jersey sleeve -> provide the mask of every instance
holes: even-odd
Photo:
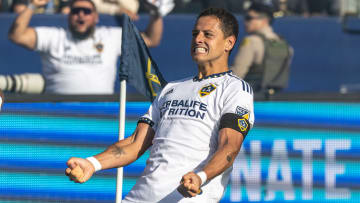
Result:
[[[145,123],[149,124],[154,130],[155,131],[156,131],[158,124],[160,120],[160,116],[159,101],[159,97],[156,97],[152,104],[150,106],[147,112],[141,117],[140,118],[138,122]]]
[[[251,87],[249,84],[242,80],[238,80],[238,81],[230,83],[226,88],[222,96],[223,102],[223,107],[221,112],[221,116],[220,118],[224,115],[228,113],[231,113],[236,114],[248,120],[250,124],[250,128],[252,128],[255,119],[254,117],[253,96],[253,92]]]
[[[35,27],[35,31],[37,36],[36,39],[36,48],[35,46],[36,51],[44,52],[48,52],[53,46],[54,40],[52,39],[59,39],[59,29],[54,27]]]

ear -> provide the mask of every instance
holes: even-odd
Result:
[[[235,36],[233,35],[232,35],[226,38],[225,48],[226,53],[227,52],[231,51],[235,44],[236,40]]]

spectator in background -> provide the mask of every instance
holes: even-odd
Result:
[[[9,31],[9,39],[15,43],[30,49],[40,52],[43,66],[43,74],[45,78],[46,90],[47,93],[63,94],[110,94],[114,93],[114,84],[116,77],[116,64],[118,57],[121,53],[121,37],[122,31],[120,27],[114,27],[96,26],[99,18],[95,5],[91,0],[73,0],[70,4],[71,11],[68,17],[69,28],[65,29],[60,27],[37,27],[33,28],[28,26],[35,9],[44,6],[48,0],[33,0],[31,4],[17,17]],[[146,44],[151,47],[156,46],[160,43],[163,23],[160,15],[153,17],[146,31],[142,35]],[[28,76],[27,80],[32,81],[32,76]]]
[[[232,69],[235,74],[241,78],[244,78],[253,88],[255,92],[262,92],[271,94],[282,89],[287,86],[289,68],[292,55],[292,50],[285,40],[273,31],[271,24],[273,20],[273,15],[272,8],[266,5],[258,3],[253,3],[248,10],[244,18],[245,22],[245,30],[249,35],[244,38],[235,59]]]

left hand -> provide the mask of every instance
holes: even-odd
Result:
[[[179,193],[180,193],[185,197],[194,197],[202,192],[201,191],[200,187],[201,185],[201,180],[199,176],[193,172],[188,172],[190,173],[185,174],[182,178],[180,185],[177,189]]]

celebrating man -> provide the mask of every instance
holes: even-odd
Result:
[[[194,77],[168,83],[151,105],[147,113],[139,119],[136,130],[131,136],[112,145],[102,153],[86,159],[78,158],[70,158],[67,163],[66,173],[73,181],[82,183],[86,181],[98,170],[125,166],[139,158],[150,147],[150,155],[145,169],[135,185],[123,201],[124,203],[136,202],[191,202],[208,203],[220,201],[228,181],[233,162],[241,147],[243,141],[254,121],[252,88],[244,81],[233,74],[228,69],[228,57],[235,44],[238,33],[238,25],[234,16],[222,9],[211,8],[202,12],[198,17],[192,33],[191,50],[191,55],[198,68],[198,74]]]

